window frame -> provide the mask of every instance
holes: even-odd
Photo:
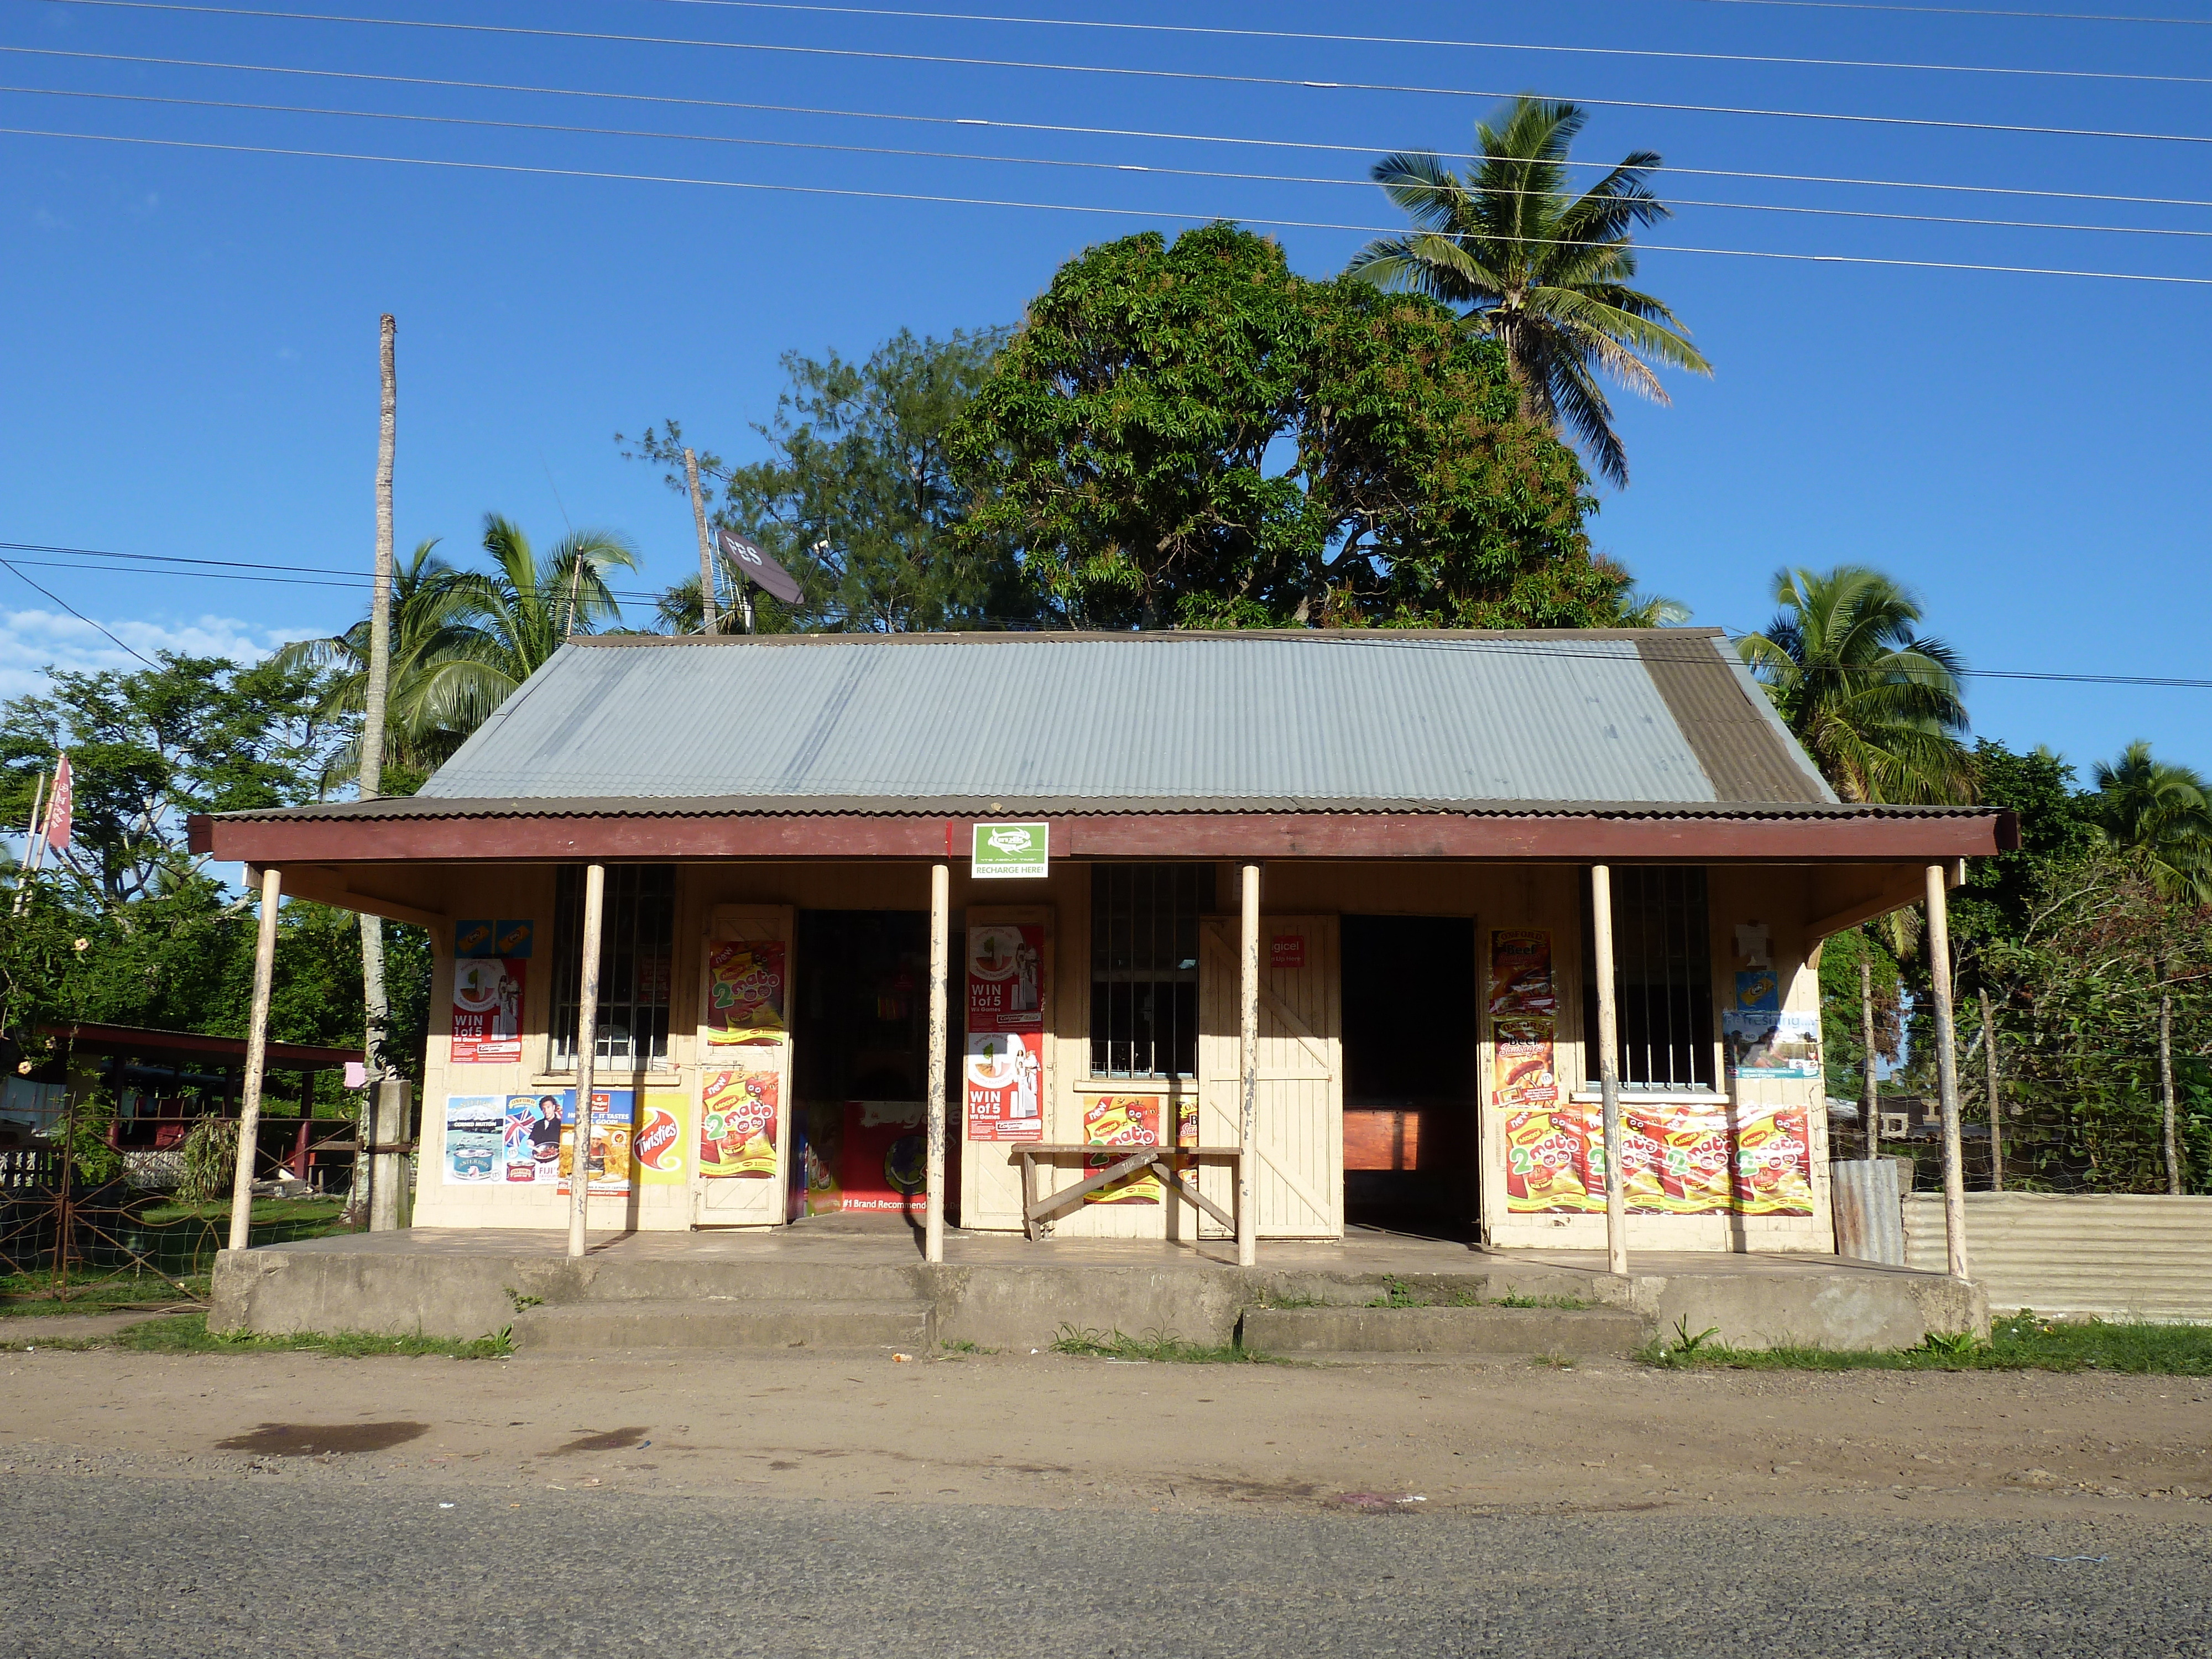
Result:
[[[676,866],[669,864],[617,864],[606,866],[607,889],[603,902],[599,1016],[595,1029],[595,1072],[662,1074],[676,1069],[671,1056],[675,950]],[[556,866],[545,1074],[574,1075],[577,1070],[574,1036],[580,1001],[582,894],[585,866],[564,864]],[[644,981],[644,988],[659,995],[640,998],[641,970],[657,961],[660,969]],[[641,1058],[637,1042],[643,1025],[648,1051]],[[618,1021],[624,1033],[618,1052],[612,1035]],[[649,936],[657,921],[660,938]]]
[[[1675,1097],[1724,1098],[1724,1075],[1719,1054],[1719,1000],[1716,989],[1711,872],[1702,865],[1626,865],[1609,866],[1613,889],[1618,1085],[1625,1097]],[[1593,911],[1587,873],[1581,885],[1583,1084],[1579,1094],[1601,1088]],[[1665,1041],[1655,1042],[1652,1027],[1663,1021]],[[1668,893],[1675,879],[1690,892]],[[1662,889],[1655,902],[1645,890],[1648,884]],[[1667,1075],[1654,1076],[1663,1057]],[[1655,913],[1660,937],[1653,938]],[[1632,890],[1624,904],[1624,886]]]
[[[1215,911],[1216,868],[1211,861],[1099,863],[1091,865],[1090,1011],[1085,1077],[1098,1084],[1123,1084],[1140,1088],[1195,1084],[1199,1073],[1204,921]],[[1166,1036],[1161,1036],[1161,992],[1167,991]],[[1116,1046],[1127,1044],[1127,1066],[1115,1066]],[[1150,1010],[1140,1012],[1139,998],[1144,988],[1152,993]],[[1167,1066],[1159,1066],[1164,1046]]]

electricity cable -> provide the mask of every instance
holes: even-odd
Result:
[[[1224,72],[1071,64],[813,46],[648,35],[445,21],[257,9],[188,4],[178,0],[48,0],[48,3],[279,21],[300,21],[586,42],[595,45],[647,45],[837,59],[1107,76],[1119,78],[1497,100],[1517,95],[1503,90],[1234,74]],[[2170,143],[2212,143],[2212,135],[2066,127],[1652,100],[1578,97],[1572,100],[1585,106],[1904,127]]]
[[[894,20],[963,22],[1206,38],[1304,42],[1331,46],[1373,46],[1726,64],[2191,84],[2212,84],[2206,77],[2134,72],[1823,58],[1406,36],[1374,35],[1278,29],[939,11],[801,3],[798,0],[659,0],[659,3],[726,9]]]
[[[386,111],[337,108],[0,84],[0,94],[38,95],[196,108],[394,121],[402,123],[693,143],[930,161],[950,161],[1222,180],[1375,189],[1373,179],[1175,167],[1085,160],[987,154],[641,129],[611,128]],[[2212,239],[2212,229],[2021,221],[1972,216],[1894,213],[1871,210],[1674,198],[1666,206],[1916,223]],[[1506,194],[1541,194],[1545,191],[1510,191]]]
[[[158,668],[158,665],[118,638],[104,626],[79,611],[6,560],[0,560],[0,568],[4,568],[79,621],[92,628],[125,652],[151,668]]]
[[[2212,19],[2155,15],[2069,13],[1887,3],[1877,0],[1694,0],[1698,3],[1856,12],[1908,14],[2014,21],[2052,21],[2109,22],[2143,25],[2212,26]]]
[[[389,74],[298,66],[87,52],[0,44],[0,52],[84,61],[291,76],[477,92],[487,91],[775,114],[966,127],[1080,137],[1100,137],[1250,148],[1373,155],[1406,148],[1392,143],[1356,144],[874,111]],[[1691,167],[1662,164],[1649,169],[1653,174],[1989,195],[2134,204],[2212,208],[2212,200],[1948,183]],[[1560,165],[1581,170],[1609,171],[1616,164],[1568,160]]]
[[[1085,204],[1026,201],[928,192],[903,192],[761,180],[743,180],[441,158],[0,126],[0,135],[301,159],[352,161],[444,170],[485,172],[513,176],[568,178],[604,182],[635,182],[823,198],[1069,213],[1080,216],[1213,222],[1230,216]],[[2167,285],[2212,287],[2212,277],[1875,256],[1711,247],[1671,243],[1644,243],[1638,251],[1888,269],[1940,270],[1982,274],[2031,275]],[[1402,234],[1406,227],[1237,215],[1237,223],[1279,228],[1331,230],[1376,234]],[[1553,245],[1559,239],[1498,238],[1529,245]]]
[[[1378,630],[1371,639],[1355,630],[1328,632],[1315,630],[1316,641],[1341,645],[1480,652],[1595,660],[1619,661],[1619,653],[1577,651],[1547,642],[1479,639],[1440,641],[1408,638],[1390,630]],[[67,554],[142,564],[171,563],[198,567],[222,567],[252,572],[309,571],[332,579],[319,585],[374,587],[377,579],[373,574],[351,575],[326,568],[125,552],[50,544],[0,542],[0,551]],[[1967,668],[1957,671],[1962,678],[2118,685],[2167,689],[2212,690],[2212,678],[2141,676],[2039,671]],[[17,562],[38,567],[94,571],[98,566],[0,559],[0,567],[13,569]],[[221,579],[215,570],[148,571],[173,578]],[[617,599],[659,599],[659,591],[609,588]],[[229,579],[281,582],[289,580],[282,576],[246,575]],[[984,618],[990,621],[1037,626],[1034,619]],[[1217,637],[1229,641],[1246,636],[1234,630],[1222,630]],[[38,590],[65,609],[71,609],[42,586]],[[94,627],[99,627],[72,609],[70,613]]]

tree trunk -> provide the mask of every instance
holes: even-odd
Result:
[[[380,797],[389,696],[392,591],[394,575],[392,493],[396,443],[396,322],[388,313],[380,323],[381,398],[378,460],[375,483],[375,569],[357,794],[361,799]],[[362,949],[366,1086],[357,1122],[352,1204],[367,1209],[368,1158],[359,1149],[371,1139],[374,1119],[370,1106],[388,1069],[386,1053],[389,1018],[380,918],[365,914],[359,916]]]

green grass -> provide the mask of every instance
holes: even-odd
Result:
[[[252,1202],[250,1213],[251,1224],[257,1226],[321,1222],[331,1224],[331,1231],[342,1231],[336,1224],[344,1207],[344,1199],[333,1196],[303,1199],[261,1199]],[[167,1225],[198,1220],[227,1228],[232,1203],[226,1199],[192,1206],[173,1200],[151,1205],[137,1212],[137,1219],[149,1225]]]
[[[0,1273],[0,1319],[43,1316],[99,1314],[122,1309],[174,1304],[182,1298],[168,1281],[155,1274],[134,1275],[109,1268],[73,1268],[58,1291],[55,1277],[51,1272]],[[210,1291],[207,1274],[179,1278],[192,1297],[204,1300]]]
[[[1737,1349],[1687,1334],[1686,1327],[1647,1346],[1635,1356],[1644,1364],[1664,1369],[1809,1370],[2099,1371],[2134,1375],[2212,1376],[2212,1325],[2049,1319],[2025,1311],[1994,1323],[1990,1340],[1983,1342],[1968,1335],[1932,1334],[1916,1347],[1893,1351],[1849,1351],[1802,1345],[1761,1350]]]
[[[1523,1294],[1510,1289],[1504,1297],[1491,1298],[1473,1289],[1440,1286],[1435,1291],[1419,1290],[1395,1277],[1384,1279],[1384,1295],[1364,1305],[1377,1309],[1406,1309],[1431,1307],[1495,1307],[1514,1309],[1585,1310],[1599,1305],[1592,1301],[1571,1296]],[[1286,1302],[1273,1305],[1297,1305]]]
[[[105,1338],[39,1340],[34,1334],[0,1342],[0,1347],[18,1349],[33,1346],[76,1350],[106,1349],[161,1354],[315,1352],[345,1358],[441,1356],[465,1359],[503,1358],[514,1352],[506,1331],[471,1341],[417,1335],[390,1336],[351,1333],[266,1335],[210,1333],[204,1313],[165,1316],[135,1324]]]
[[[1589,1299],[1566,1296],[1528,1295],[1510,1291],[1507,1295],[1492,1301],[1486,1305],[1517,1309],[1544,1309],[1566,1310],[1581,1310],[1597,1307],[1598,1304]]]
[[[1216,1346],[1188,1341],[1171,1332],[1156,1328],[1133,1338],[1118,1329],[1109,1332],[1062,1326],[1051,1347],[1054,1352],[1084,1357],[1158,1363],[1205,1364],[1280,1363],[1266,1355],[1233,1343]]]

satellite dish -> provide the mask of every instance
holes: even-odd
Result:
[[[724,554],[755,584],[785,604],[798,604],[803,602],[803,592],[799,582],[754,541],[726,528],[718,531],[717,542]]]

